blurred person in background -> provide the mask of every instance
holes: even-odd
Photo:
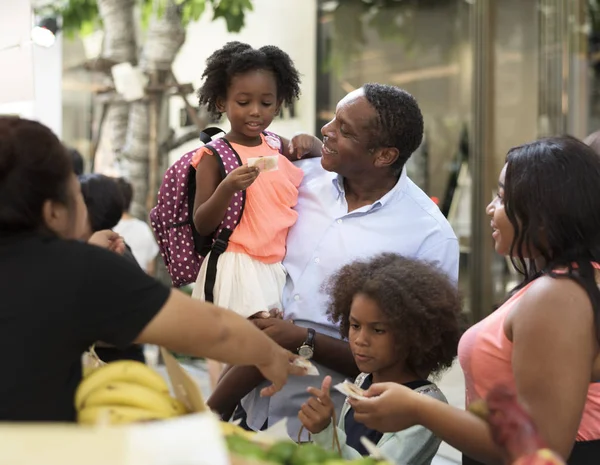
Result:
[[[123,237],[140,267],[150,275],[154,276],[155,272],[155,259],[159,251],[157,243],[151,229],[146,222],[132,216],[129,211],[133,195],[133,189],[131,184],[125,178],[120,178],[115,181],[120,191],[123,202],[120,219],[117,225],[112,229]]]
[[[70,148],[68,151],[71,157],[74,171],[77,176],[83,175],[84,171],[84,160],[81,154],[78,150],[74,148]]]
[[[83,239],[87,240],[94,232],[106,230],[113,230],[121,217],[123,209],[123,200],[120,189],[115,179],[101,174],[90,174],[79,177],[82,193],[88,212]],[[136,360],[144,363],[146,362],[142,345],[134,344],[124,349],[120,349],[102,342],[98,342],[95,347],[96,352],[100,359],[107,362],[124,359]],[[125,240],[125,249],[122,255],[133,263],[138,264]]]

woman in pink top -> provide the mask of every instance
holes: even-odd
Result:
[[[600,377],[599,333],[600,290],[600,157],[582,142],[570,137],[554,137],[540,140],[511,150],[499,178],[497,197],[487,206],[496,252],[509,256],[524,277],[523,282],[500,308],[465,333],[459,345],[459,358],[466,377],[467,402],[484,397],[493,385],[504,384],[516,389],[520,402],[529,410],[541,435],[552,449],[567,457],[569,465],[600,464],[600,384],[594,384]],[[358,420],[380,431],[392,431],[420,424],[464,453],[463,463],[502,464],[502,452],[494,445],[486,424],[472,414],[418,394],[397,384],[372,385],[368,393],[369,399],[351,402]]]
[[[232,127],[224,137],[243,163],[222,180],[218,162],[209,149],[197,151],[192,161],[196,171],[196,195],[194,205],[194,224],[200,235],[207,236],[213,233],[226,214],[233,195],[239,191],[246,190],[246,200],[241,221],[231,235],[227,249],[218,259],[216,280],[213,291],[214,303],[248,317],[264,312],[281,309],[281,294],[287,276],[282,264],[288,230],[295,223],[297,215],[293,208],[297,201],[298,189],[304,173],[290,161],[307,156],[320,156],[321,142],[314,137],[305,135],[294,137],[291,142],[265,131],[278,113],[282,104],[291,105],[299,96],[299,74],[289,56],[277,47],[267,45],[255,50],[249,45],[238,42],[230,42],[209,57],[203,75],[204,81],[198,93],[200,102],[218,119],[224,112]],[[271,157],[277,160],[276,169],[260,171],[256,166],[249,166],[248,159],[261,157]],[[204,285],[208,260],[204,259],[192,297],[204,300]],[[211,364],[213,383],[219,368]]]

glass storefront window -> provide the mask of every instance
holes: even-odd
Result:
[[[448,217],[461,243],[462,258],[460,286],[465,290],[468,286],[468,254],[470,250],[470,224],[471,194],[468,164],[471,117],[472,79],[472,54],[469,24],[469,3],[464,0],[438,0],[399,2],[384,2],[384,7],[369,6],[361,1],[346,0],[338,2],[323,1],[319,4],[318,57],[317,134],[323,125],[332,118],[336,103],[350,91],[369,81],[395,85],[405,89],[417,99],[424,115],[426,129],[423,143],[407,164],[408,175],[429,195],[437,200],[441,209]]]

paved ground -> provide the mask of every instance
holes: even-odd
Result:
[[[438,383],[439,386],[446,396],[451,404],[461,408],[464,408],[464,384],[462,371],[456,362],[454,366],[447,372],[444,375]],[[210,388],[207,374],[204,362],[200,361],[189,362],[181,363],[184,367],[194,378],[198,383],[205,398],[210,395]],[[455,465],[461,463],[461,457],[459,452],[455,449],[444,443],[443,442],[437,455],[431,465]],[[166,376],[166,370],[161,366],[156,366],[157,370]]]

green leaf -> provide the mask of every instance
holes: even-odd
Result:
[[[148,27],[151,18],[163,16],[170,1],[181,7],[182,24],[186,25],[191,21],[198,21],[205,11],[207,1],[210,1],[214,11],[213,19],[224,18],[229,32],[238,32],[243,28],[246,12],[254,10],[252,0],[139,0],[141,11],[141,22],[144,29]],[[87,34],[94,31],[97,27],[101,27],[101,23],[96,0],[64,0],[60,2],[56,2],[36,10],[37,14],[61,16],[65,36],[72,37],[76,34]]]
[[[154,8],[152,0],[146,0],[142,3],[141,10],[141,21],[142,29],[146,30],[150,24],[150,20],[153,15],[153,10]]]
[[[192,17],[194,21],[197,21],[205,11],[206,4],[205,0],[195,0],[191,2],[192,6]]]
[[[69,0],[61,2],[55,2],[51,5],[36,10],[36,13],[42,16],[50,15],[62,17],[62,30],[66,37],[73,37],[76,33],[83,34],[93,32],[100,23],[98,10],[96,0]]]

